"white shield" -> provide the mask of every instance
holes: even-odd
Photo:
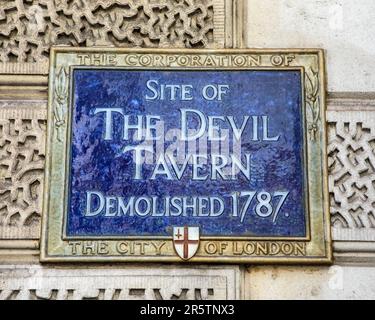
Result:
[[[189,227],[185,226],[183,227],[173,227],[173,242],[175,250],[179,257],[180,257],[184,260],[187,260],[193,257],[197,251],[199,246],[199,227]]]

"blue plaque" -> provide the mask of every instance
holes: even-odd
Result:
[[[218,236],[306,237],[304,141],[302,105],[301,73],[297,71],[257,71],[253,70],[233,71],[140,71],[97,69],[75,69],[73,73],[73,95],[69,198],[66,232],[67,236],[96,236],[151,235],[166,236],[171,233],[171,226],[178,225],[200,226],[201,235]],[[177,149],[167,153],[184,125],[191,130],[205,129],[204,135],[179,144],[186,149],[182,161],[178,162],[176,157]],[[136,176],[137,157],[136,148],[143,145],[152,147],[151,156],[154,162],[140,164],[141,174]],[[175,97],[170,98],[170,90],[165,89],[164,99],[160,98],[162,86],[189,86],[191,99],[182,101],[179,88],[174,89]],[[219,85],[224,86],[225,91],[221,98],[209,100],[202,95],[206,85],[212,85],[212,95]],[[159,122],[163,128],[146,139],[146,117],[154,118],[154,123]],[[209,118],[215,120],[216,134],[225,138],[220,141],[208,140]],[[199,176],[193,178],[194,165],[193,156],[201,156],[201,160],[208,159],[199,168]],[[238,144],[241,150],[233,150],[235,136],[233,130],[243,129]],[[235,159],[246,169],[232,174],[234,164],[231,159]],[[222,169],[213,172],[213,161],[229,163]],[[198,148],[188,148],[189,142],[198,145],[206,144],[204,153]],[[173,156],[179,167],[176,173],[170,160]],[[254,197],[246,211],[244,207],[250,197]],[[165,141],[160,145],[156,139],[156,135]],[[223,209],[210,207],[212,203],[218,207],[222,202]],[[168,132],[178,133],[166,139]],[[158,151],[163,159],[158,165]],[[121,210],[124,205],[129,205],[129,210]]]
[[[46,185],[49,195],[45,202],[45,226],[42,261],[70,261],[86,259],[120,261],[236,261],[240,262],[291,261],[330,261],[329,234],[326,215],[327,201],[325,153],[324,91],[321,51],[305,51],[290,53],[228,51],[213,53],[201,51],[179,53],[123,50],[95,52],[61,49],[52,52],[55,63],[51,67],[48,157],[51,170],[46,173]]]

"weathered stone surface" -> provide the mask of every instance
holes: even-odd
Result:
[[[367,99],[334,99],[329,101],[329,108],[327,113],[328,137],[328,153],[330,204],[333,240],[344,240],[375,241],[375,101]]]
[[[226,46],[226,38],[230,40],[232,36],[226,37],[226,30],[230,33],[232,17],[224,13],[231,12],[231,5],[223,0],[122,0],[58,1],[37,0],[33,1],[24,0],[20,1],[10,0],[0,5],[0,73],[48,73],[48,62],[50,47],[59,45],[87,47],[98,46],[165,48],[166,47],[209,48],[217,47],[222,48]]]
[[[154,299],[158,300],[165,299],[195,299],[199,300],[214,299],[240,299],[240,276],[241,272],[239,266],[227,266],[223,267],[205,266],[183,267],[160,266],[134,267],[127,266],[107,267],[102,266],[94,267],[44,267],[36,265],[1,265],[0,270],[0,300],[9,299],[24,299],[28,300],[43,299],[71,300],[84,299],[118,300],[129,299]]]
[[[197,0],[191,1],[150,1],[146,0],[138,1],[47,1],[41,0],[37,1],[8,1],[2,7],[0,34],[6,38],[2,41],[2,51],[1,60],[6,63],[15,60],[22,62],[30,61],[37,62],[47,58],[50,45],[94,46],[99,45],[162,47],[173,45],[183,47],[204,47],[213,42],[213,2]],[[12,29],[17,31],[12,33]]]
[[[39,239],[42,201],[43,182],[45,153],[46,115],[46,101],[0,100],[0,223],[0,239]]]
[[[372,40],[375,29],[373,21],[373,13],[375,9],[375,2],[371,0],[359,0],[355,1],[337,0],[308,1],[302,0],[248,0],[247,33],[247,47],[269,47],[274,48],[297,47],[319,47],[327,50],[328,84],[329,91],[375,91],[375,83],[372,78],[375,71],[374,55],[375,46]]]
[[[345,266],[336,265],[331,267],[288,267],[284,266],[274,267],[250,267],[247,273],[246,272],[244,289],[245,293],[245,299],[349,299],[375,299],[375,267]]]

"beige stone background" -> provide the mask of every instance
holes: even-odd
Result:
[[[375,299],[375,46],[373,40],[375,3],[371,0],[243,0],[163,0],[83,1],[11,0],[0,2],[0,299],[241,299],[299,299],[336,299]],[[328,148],[330,207],[335,262],[332,267],[282,266],[160,265],[39,265],[39,243],[41,204],[42,189],[44,165],[48,54],[51,45],[87,46],[220,48],[245,47],[275,48],[306,47],[325,48],[327,57],[328,99],[327,121],[329,141]]]

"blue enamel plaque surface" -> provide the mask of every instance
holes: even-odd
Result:
[[[307,223],[305,196],[304,133],[302,103],[301,72],[297,70],[270,71],[188,71],[84,69],[73,70],[69,197],[65,228],[67,237],[171,236],[173,226],[199,226],[202,236],[281,237],[307,237]]]

